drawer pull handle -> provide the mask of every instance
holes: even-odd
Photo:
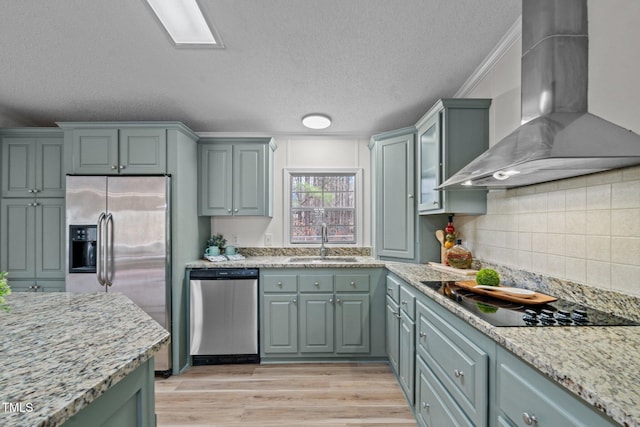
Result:
[[[457,378],[464,377],[464,372],[457,369],[455,369],[454,372],[455,377]]]
[[[419,335],[421,338],[425,338],[426,337],[426,333],[424,332],[420,332]]]
[[[393,289],[389,287],[388,289],[387,287],[387,291],[389,292],[392,292],[393,290]]]
[[[537,418],[535,415],[531,415],[525,412],[523,414],[523,421],[524,421],[526,425],[537,425]]]

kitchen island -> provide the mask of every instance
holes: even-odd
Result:
[[[0,423],[3,427],[34,426],[41,427],[95,425],[155,425],[153,356],[161,346],[169,341],[169,333],[126,297],[122,294],[24,293],[16,292],[7,297],[10,312],[0,311],[0,405]]]

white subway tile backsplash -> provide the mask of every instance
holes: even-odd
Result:
[[[460,221],[460,230],[476,258],[606,289],[612,289],[640,296],[640,166],[631,168],[525,187],[513,190],[489,192],[490,212],[486,215]]]

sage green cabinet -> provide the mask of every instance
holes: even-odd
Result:
[[[497,352],[497,367],[496,378],[498,418],[502,425],[516,427],[534,425],[542,427],[551,426],[600,426],[604,427],[617,425],[598,412],[586,405],[561,387],[555,384],[531,367],[506,350],[501,348]]]
[[[273,152],[276,148],[275,143],[271,138],[202,138],[199,142],[199,206],[200,214],[206,216],[273,216]]]
[[[130,175],[167,174],[167,129],[161,122],[119,123],[101,123],[57,123],[65,132],[66,145],[70,147],[71,157],[71,172],[75,174],[98,175],[106,175],[123,174]]]
[[[415,252],[415,222],[416,210],[414,194],[415,187],[414,162],[414,144],[415,128],[411,127],[373,136],[370,145],[372,151],[373,183],[373,204],[372,219],[375,226],[375,243],[377,256],[407,259],[413,259]]]
[[[0,131],[2,138],[2,197],[64,197],[64,141],[61,130],[39,129],[28,129],[8,129]]]
[[[384,358],[384,335],[371,332],[376,328],[384,329],[384,316],[382,312],[384,298],[382,269],[336,268],[284,269],[262,269],[260,275],[260,304],[261,308],[260,333],[261,360],[266,361],[301,360],[318,360],[342,358]]]
[[[263,297],[262,310],[263,317],[262,338],[262,349],[265,353],[276,354],[298,353],[298,308],[297,294],[265,294]]]
[[[434,189],[489,148],[489,115],[490,99],[460,99],[441,99],[417,122],[417,186],[418,210],[420,214],[456,213],[477,214],[486,214],[486,190],[442,191]]]
[[[16,199],[4,198],[1,203],[0,224],[1,222],[0,270],[8,272],[11,286],[16,279],[26,279],[34,282],[28,285],[22,282],[22,286],[38,285],[38,282],[44,279],[55,279],[64,280],[64,238],[65,200],[60,198]]]

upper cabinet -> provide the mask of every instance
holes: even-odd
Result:
[[[486,213],[486,190],[476,190],[441,191],[434,189],[471,161],[488,149],[489,135],[489,115],[490,99],[440,99],[417,124],[417,182],[418,210],[420,214],[458,213],[477,214]]]
[[[370,145],[372,152],[372,204],[372,220],[375,225],[376,252],[378,256],[408,259],[413,259],[415,252],[415,222],[416,212],[415,208],[414,185],[414,142],[415,128],[411,127],[373,136]]]
[[[1,131],[2,145],[2,197],[64,197],[64,152],[63,135],[61,131],[56,129],[28,129],[6,129]]]
[[[143,122],[139,123],[57,123],[61,128],[65,129],[65,140],[72,154],[71,171],[75,174],[98,175],[110,175],[123,174],[128,175],[161,174],[167,173],[167,125],[162,122]]]
[[[200,138],[199,145],[199,211],[202,216],[273,216],[273,155],[276,145],[272,138],[213,138]]]

